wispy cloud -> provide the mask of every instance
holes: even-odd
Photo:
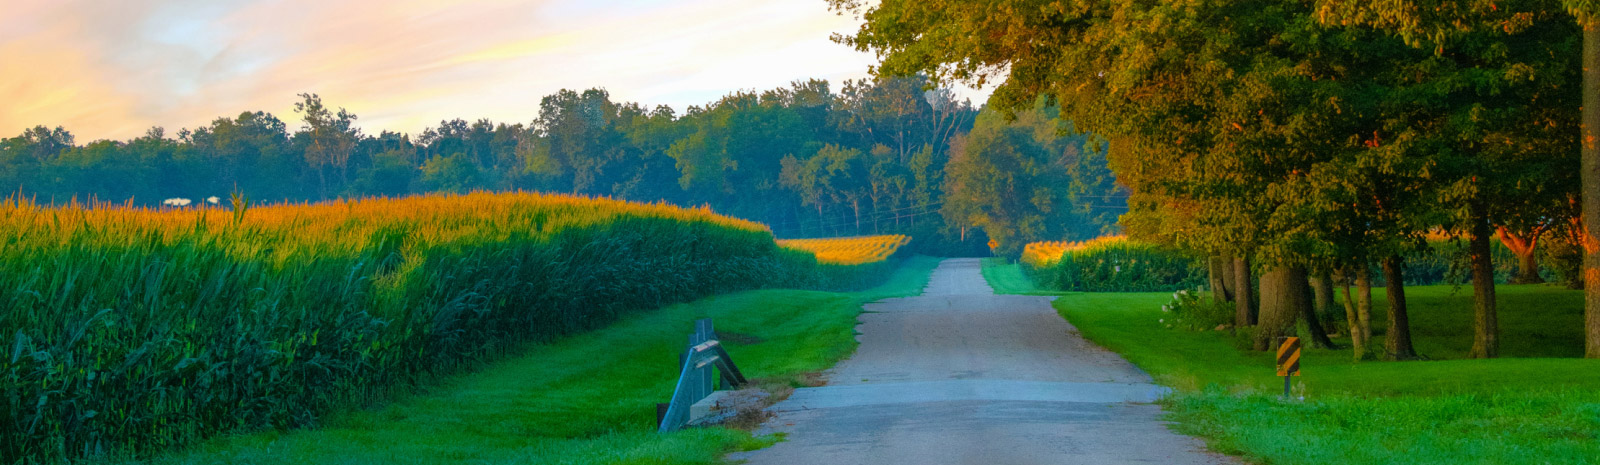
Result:
[[[151,126],[192,127],[243,111],[267,110],[289,121],[295,93],[313,92],[360,115],[364,129],[414,132],[444,119],[485,117],[499,121],[529,121],[536,116],[539,99],[561,88],[605,87],[618,99],[685,109],[740,89],[765,89],[812,77],[834,80],[863,77],[873,57],[828,41],[829,33],[854,30],[858,20],[831,14],[822,0],[743,1],[739,0],[640,0],[605,2],[574,0],[500,0],[469,2],[406,0],[299,0],[271,1],[127,0],[108,2],[81,0],[11,0],[0,22],[0,137],[37,124],[65,126],[84,139],[135,137]]]

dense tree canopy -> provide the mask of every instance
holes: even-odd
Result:
[[[1375,2],[1227,0],[1152,3],[1131,0],[939,2],[832,0],[834,7],[866,18],[859,32],[835,39],[880,56],[879,76],[926,74],[937,83],[999,84],[990,104],[1006,111],[1021,111],[1041,96],[1060,105],[1062,117],[1110,140],[1109,165],[1131,192],[1131,211],[1121,219],[1133,235],[1249,264],[1264,272],[1257,349],[1293,329],[1297,316],[1312,316],[1299,297],[1308,278],[1335,274],[1360,279],[1381,262],[1393,306],[1386,350],[1391,358],[1413,358],[1404,304],[1402,256],[1421,252],[1426,235],[1441,233],[1469,238],[1478,306],[1474,356],[1494,357],[1496,328],[1489,238],[1497,228],[1527,238],[1544,225],[1564,222],[1576,193],[1580,34],[1569,5],[1553,0],[1498,2]],[[1236,325],[1257,323],[1242,298]]]
[[[0,184],[42,202],[66,202],[72,199],[155,205],[172,196],[198,199],[238,192],[258,201],[313,201],[332,198],[482,190],[536,190],[710,206],[720,212],[764,222],[783,238],[885,233],[909,233],[928,251],[956,254],[983,253],[986,229],[1016,241],[1082,239],[1114,227],[1115,215],[1126,209],[1116,179],[1109,173],[1104,153],[1086,136],[1068,134],[1052,107],[1041,105],[1013,120],[975,108],[943,89],[927,90],[927,79],[913,77],[847,82],[835,93],[827,81],[811,80],[763,92],[739,92],[684,113],[615,101],[603,90],[562,91],[544,98],[531,124],[451,119],[414,136],[392,132],[362,133],[356,114],[304,93],[295,107],[299,125],[263,112],[247,112],[167,137],[161,128],[130,141],[94,141],[82,146],[64,129],[35,128],[0,142]],[[1032,170],[981,181],[961,180],[966,204],[1009,202],[972,193],[1025,189],[1023,202],[1005,207],[1006,219],[976,224],[965,218],[947,224],[947,164],[973,140],[988,141],[1013,132],[1018,156],[1034,161]],[[963,159],[996,161],[979,154]]]
[[[1099,234],[1109,215],[1104,214],[1108,204],[1123,198],[1124,190],[1098,177],[1106,174],[1088,171],[1096,167],[1103,171],[1104,161],[1087,135],[1072,133],[1073,128],[1058,117],[1055,110],[1042,104],[1018,115],[1008,123],[1004,115],[992,113],[981,114],[970,134],[957,138],[952,145],[952,158],[944,170],[946,199],[941,213],[952,227],[981,227],[998,245],[997,250],[1005,255],[1016,255],[1028,241],[1051,237],[1091,237]]]

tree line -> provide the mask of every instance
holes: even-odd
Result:
[[[1110,226],[1127,205],[1107,166],[1102,141],[1058,121],[1056,108],[1037,103],[1013,117],[978,109],[920,77],[846,81],[836,93],[825,80],[810,80],[763,92],[741,91],[679,114],[669,107],[613,101],[603,89],[563,90],[541,99],[536,120],[526,123],[450,120],[416,134],[363,132],[354,113],[324,102],[317,94],[301,94],[294,109],[299,126],[264,111],[246,112],[172,134],[159,127],[131,140],[98,140],[80,146],[65,128],[36,127],[0,141],[0,185],[37,202],[97,201],[154,207],[174,197],[202,199],[239,193],[261,202],[295,202],[429,192],[542,191],[708,206],[719,212],[768,224],[780,238],[899,233],[917,237],[919,250],[957,254],[983,253],[988,237],[1001,238],[1007,251],[1031,240],[1092,237]]]
[[[1466,243],[1473,276],[1473,358],[1498,356],[1498,328],[1490,244],[1497,236],[1522,258],[1523,281],[1537,279],[1533,250],[1541,238],[1586,245],[1586,355],[1600,358],[1600,261],[1590,219],[1600,213],[1600,179],[1588,179],[1600,158],[1600,35],[1594,2],[1565,0],[1355,2],[1346,0],[1149,2],[1123,0],[955,2],[951,3],[830,1],[835,9],[861,14],[867,21],[856,33],[836,39],[882,57],[880,76],[924,73],[940,84],[1003,81],[988,104],[1007,110],[1026,109],[1041,97],[1060,105],[1062,116],[1111,141],[1108,165],[1133,194],[1121,224],[1135,238],[1178,246],[1211,257],[1215,298],[1236,303],[1235,327],[1253,327],[1255,349],[1264,350],[1304,321],[1316,344],[1332,345],[1312,313],[1315,299],[1343,286],[1349,330],[1360,358],[1371,336],[1369,289],[1380,274],[1391,309],[1381,355],[1391,359],[1415,359],[1406,306],[1404,257],[1425,253],[1430,239],[1453,238]],[[996,10],[1007,12],[1005,21],[993,21]]]

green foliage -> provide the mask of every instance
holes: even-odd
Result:
[[[396,197],[406,195],[413,191],[413,185],[417,180],[419,168],[411,164],[410,159],[415,153],[399,150],[393,150],[374,155],[373,164],[369,169],[362,170],[359,175],[350,185],[348,191],[351,196],[362,197]],[[438,173],[440,166],[435,165],[430,173],[428,164],[438,163],[439,158],[435,157],[420,169],[425,179],[432,178],[427,185],[448,182]],[[453,182],[462,188],[440,189],[445,191],[464,192],[466,187],[478,187],[472,176],[464,176],[465,180]],[[466,167],[457,169],[472,174]]]
[[[858,287],[886,276],[887,263],[864,267],[818,266],[810,254],[777,247],[770,233],[756,225],[696,210],[551,196],[474,194],[465,196],[241,208],[239,217],[211,210],[42,209],[16,200],[0,207],[0,261],[6,267],[0,278],[0,367],[0,453],[10,461],[97,457],[106,454],[143,454],[185,444],[220,432],[313,425],[330,410],[360,406],[440,375],[465,370],[519,342],[544,341],[605,326],[625,314],[719,293],[763,287]]]
[[[866,19],[858,31],[835,39],[882,57],[879,75],[927,74],[938,83],[996,84],[990,104],[1002,111],[1024,111],[1042,96],[1059,103],[1063,117],[1112,141],[1107,153],[1111,169],[1135,195],[1121,223],[1130,236],[1219,256],[1247,257],[1259,264],[1305,266],[1316,272],[1364,266],[1383,257],[1414,252],[1424,232],[1439,226],[1462,230],[1491,223],[1520,233],[1574,215],[1570,206],[1577,187],[1580,28],[1569,12],[1589,12],[1593,2],[1267,1],[1238,1],[1206,4],[1123,1],[1055,3],[1026,0],[962,3],[829,1],[834,8]]]
[[[1059,119],[1056,110],[1041,102],[1030,110],[1012,115],[1016,119],[1008,121],[1007,115],[991,111],[981,113],[971,133],[953,143],[951,162],[945,167],[945,204],[940,212],[948,225],[959,227],[979,227],[998,244],[996,254],[1013,258],[1019,256],[1025,244],[1046,239],[1087,239],[1113,227],[1111,218],[1090,205],[1112,203],[1105,201],[1119,192],[1117,187],[1106,179],[1106,173],[1085,168],[1078,165],[1105,165],[1086,135],[1074,133],[1070,123]],[[1094,203],[1082,202],[1088,194],[1098,197]]]
[[[1171,291],[1196,288],[1206,283],[1206,270],[1203,262],[1183,252],[1157,245],[1131,241],[1106,241],[1093,244],[1084,248],[1065,252],[1060,260],[1038,269],[1026,264],[1022,265],[1040,287],[1055,290],[1093,292],[1128,292]]]
[[[1428,247],[1421,252],[1410,254],[1405,257],[1405,280],[1407,285],[1448,284],[1471,283],[1471,267],[1468,256],[1467,244],[1465,240],[1435,240],[1428,242]],[[1519,264],[1516,256],[1499,241],[1491,241],[1491,256],[1494,264],[1495,274],[1494,279],[1496,283],[1506,283],[1518,272]],[[1381,277],[1381,273],[1374,272],[1372,276]]]
[[[1541,263],[1552,276],[1562,284],[1571,289],[1581,289],[1583,285],[1582,269],[1583,265],[1584,253],[1580,240],[1575,239],[1566,234],[1556,234],[1542,242],[1540,249]]]
[[[421,176],[419,180],[426,190],[432,192],[458,193],[466,193],[480,186],[477,169],[467,158],[465,154],[459,153],[446,156],[436,156],[427,161],[421,168]]]
[[[781,185],[794,190],[799,194],[803,205],[815,208],[819,213],[830,207],[846,207],[851,209],[853,218],[859,219],[862,202],[868,198],[868,180],[867,161],[860,150],[843,148],[829,143],[801,163],[791,155],[779,161],[783,167],[780,173]]]
[[[350,159],[361,137],[359,128],[355,127],[356,115],[342,108],[336,112],[324,105],[318,94],[298,94],[304,100],[294,105],[294,112],[302,114],[304,121],[302,131],[295,134],[295,142],[303,148],[302,154],[307,166],[317,176],[319,197],[328,199],[330,191],[329,172],[335,173],[340,181],[348,180],[350,172]]]

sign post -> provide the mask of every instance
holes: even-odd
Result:
[[[1301,352],[1299,337],[1284,337],[1277,352],[1277,374],[1284,377],[1284,399],[1290,398],[1291,392],[1291,377],[1300,375],[1299,363]]]

